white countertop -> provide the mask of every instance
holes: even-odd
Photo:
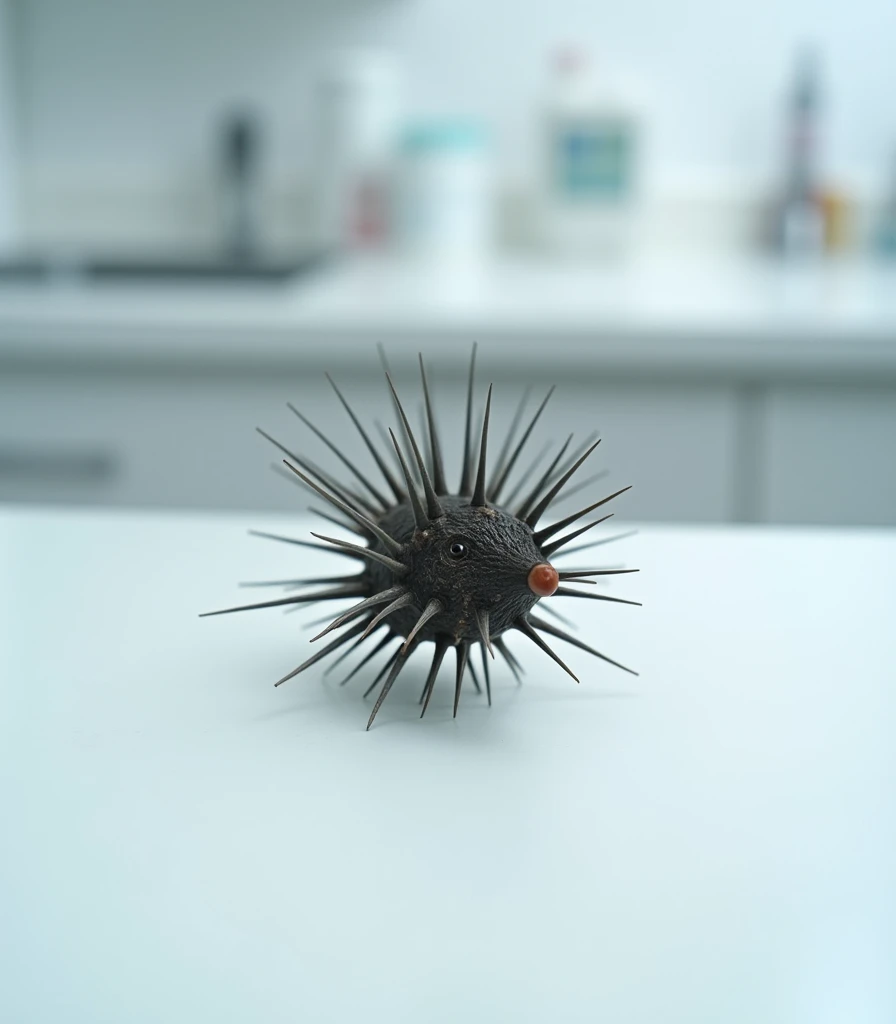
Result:
[[[565,601],[583,636],[642,672],[637,680],[564,645],[579,687],[523,638],[510,641],[529,669],[522,688],[497,666],[493,708],[468,690],[453,721],[447,672],[422,723],[416,702],[423,666],[401,677],[368,734],[363,676],[343,689],[313,670],[275,690],[270,684],[306,656],[309,635],[299,624],[321,612],[282,616],[278,610],[201,620],[195,614],[243,596],[233,581],[313,572],[334,560],[246,536],[246,526],[303,534],[308,524],[288,519],[5,510],[0,515],[0,908],[0,1019],[11,1022],[379,1021],[880,1022],[896,1017],[892,967],[896,959],[896,764],[895,533],[652,527],[608,551],[643,571],[612,583],[612,592],[644,599],[644,608]]]
[[[510,354],[523,361],[616,366],[638,372],[672,368],[756,372],[788,368],[896,374],[896,264],[837,262],[816,266],[786,266],[767,260],[700,259],[668,255],[615,266],[566,266],[528,261],[504,261],[463,277],[391,261],[356,261],[286,285],[198,286],[61,285],[54,288],[5,284],[0,291],[0,360],[199,362],[212,365],[308,362],[339,347],[344,354],[369,353],[371,341],[386,339],[396,354],[417,349],[422,338],[487,340],[495,359]]]

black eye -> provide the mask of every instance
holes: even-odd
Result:
[[[448,554],[453,559],[458,560],[466,557],[468,553],[468,549],[467,545],[460,541],[452,541],[448,547]]]

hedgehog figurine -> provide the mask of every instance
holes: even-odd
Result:
[[[549,559],[558,552],[569,554],[622,538],[612,537],[567,548],[575,539],[611,517],[605,514],[557,537],[563,531],[629,489],[625,487],[549,525],[538,527],[547,510],[601,441],[593,438],[563,461],[572,442],[572,434],[536,480],[531,470],[502,501],[507,482],[554,389],[549,391],[511,452],[527,397],[520,404],[491,475],[487,474],[492,385],[488,389],[478,443],[472,432],[476,349],[474,344],[469,370],[462,465],[457,492],[448,487],[434,412],[422,357],[420,363],[428,448],[425,459],[388,371],[386,375],[405,445],[389,430],[399,476],[388,464],[329,373],[326,377],[369,451],[391,495],[385,493],[292,405],[288,407],[330,448],[360,485],[359,490],[346,485],[260,430],[287,458],[282,461],[298,482],[331,504],[338,515],[317,513],[358,534],[358,543],[312,532],[320,543],[261,533],[256,535],[305,547],[325,550],[363,563],[359,574],[274,582],[295,587],[326,585],[329,589],[306,591],[275,600],[205,613],[215,615],[256,609],[360,598],[358,602],[337,616],[311,640],[316,641],[340,629],[338,636],[274,684],[278,686],[349,644],[331,668],[374,635],[379,640],[343,682],[379,653],[398,640],[364,697],[382,683],[367,724],[369,730],[389,692],[413,652],[424,643],[433,643],[433,655],[421,697],[421,717],[426,713],[442,661],[451,646],[457,654],[453,711],[456,716],[465,675],[468,671],[478,692],[482,691],[469,654],[473,644],[480,647],[487,700],[492,705],[488,658],[498,650],[519,683],[522,666],[505,642],[511,632],[523,634],[578,682],[577,677],[549,645],[544,634],[563,640],[625,671],[633,672],[534,612],[544,598],[565,597],[636,605],[640,603],[575,589],[592,578],[638,571],[631,569],[602,568],[574,571],[557,570]]]

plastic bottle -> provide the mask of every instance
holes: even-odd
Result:
[[[402,250],[410,256],[449,263],[456,267],[478,263],[486,257],[491,248],[493,224],[491,165],[487,134],[479,122],[464,120],[434,120],[414,123],[405,130],[401,141],[397,197],[399,237]]]
[[[818,158],[818,128],[820,101],[820,92],[817,60],[813,52],[807,50],[800,55],[790,102],[787,145],[787,161],[785,189],[779,212],[776,234],[777,246],[783,254],[790,256],[816,256],[824,250],[826,241],[826,222],[819,181]]]
[[[390,177],[394,160],[400,114],[400,75],[396,62],[389,54],[363,50],[334,54],[317,90],[316,177],[315,199],[318,242],[327,248],[348,249],[378,247],[386,241],[389,228],[387,207]]]
[[[543,109],[540,230],[541,240],[554,252],[578,255],[618,255],[631,244],[636,213],[641,142],[641,119],[636,101],[606,77],[595,76],[584,53],[574,49],[559,50],[554,59],[551,86]]]

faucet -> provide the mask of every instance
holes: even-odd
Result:
[[[260,195],[259,158],[260,148],[260,125],[258,116],[248,110],[233,110],[224,117],[220,131],[220,174],[222,242],[226,255],[235,262],[250,262],[258,253],[260,230],[259,218]]]

